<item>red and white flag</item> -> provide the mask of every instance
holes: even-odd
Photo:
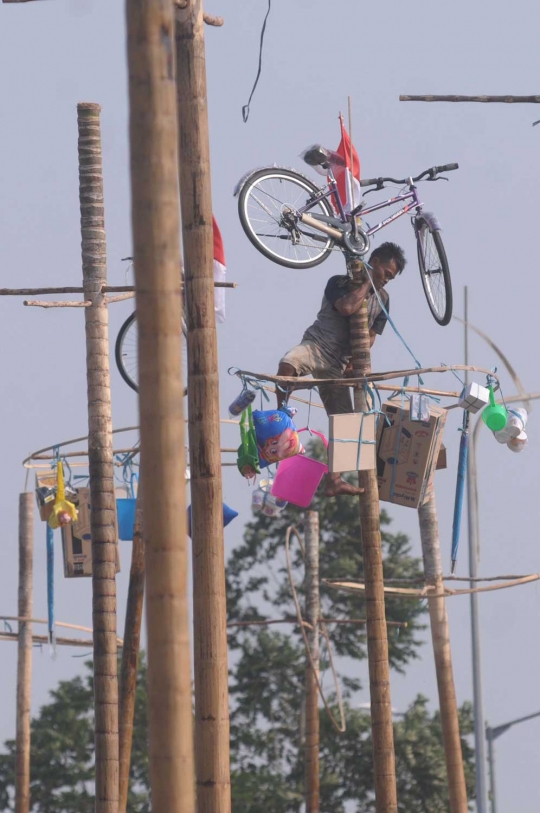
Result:
[[[360,184],[360,163],[358,155],[354,146],[351,147],[351,141],[344,125],[343,117],[340,115],[341,139],[337,152],[344,160],[345,164],[344,170],[335,172],[338,189],[345,211],[349,211],[360,203],[362,196]]]
[[[214,257],[214,281],[221,282],[225,281],[226,275],[226,263],[222,237],[215,218],[213,218]],[[215,310],[216,322],[221,323],[225,321],[225,288],[215,288]]]

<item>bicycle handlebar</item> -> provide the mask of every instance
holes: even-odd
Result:
[[[430,179],[434,179],[437,174],[455,170],[459,168],[458,163],[449,163],[451,164],[442,165],[433,167],[425,171],[416,177],[412,178],[412,182],[417,182],[428,175]],[[410,180],[409,178],[401,179],[397,179],[389,177],[382,177],[378,178],[366,179],[360,181],[360,186],[363,187],[374,185],[381,189],[385,182],[389,182],[399,184],[407,184]]]

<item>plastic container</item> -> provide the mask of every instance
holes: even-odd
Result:
[[[256,394],[254,390],[250,390],[244,389],[230,405],[229,408],[229,413],[233,416],[241,415],[244,410],[254,401]]]
[[[508,413],[504,405],[496,404],[494,394],[493,388],[490,384],[489,389],[490,404],[486,406],[482,413],[482,419],[489,429],[495,432],[502,430],[506,426],[508,418]]]
[[[133,539],[135,520],[136,502],[136,498],[120,498],[116,500],[117,507],[118,529],[119,539],[123,541],[130,541]]]
[[[304,455],[298,455],[280,461],[271,491],[274,496],[303,508],[309,507],[323,477],[328,471],[327,465]],[[324,444],[328,449],[328,441],[323,434],[310,430],[323,440]],[[299,432],[306,431],[307,428],[302,428]]]
[[[518,453],[524,450],[528,444],[528,439],[527,434],[523,431],[516,437],[510,440],[507,444],[508,448],[513,452]]]
[[[276,516],[280,514],[287,505],[287,501],[277,498],[270,492],[273,484],[273,479],[264,479],[259,482],[258,488],[253,492],[252,499],[252,508],[262,513],[267,516]]]
[[[528,415],[526,410],[522,408],[514,410],[508,410],[508,420],[506,426],[501,430],[494,433],[496,438],[499,443],[504,444],[517,437],[524,431],[527,421]]]

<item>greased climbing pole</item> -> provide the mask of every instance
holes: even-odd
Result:
[[[365,491],[360,497],[361,538],[364,570],[368,653],[375,788],[377,813],[397,813],[397,799],[392,711],[390,688],[387,627],[386,623],[382,552],[380,525],[380,505],[376,470],[359,471],[359,484]],[[359,310],[349,318],[353,372],[356,379],[371,372],[370,341],[366,299]],[[354,387],[354,412],[368,411],[367,397],[362,384]],[[364,266],[361,261],[353,260],[347,264],[355,280],[361,277]]]

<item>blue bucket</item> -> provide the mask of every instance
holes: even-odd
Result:
[[[119,539],[123,541],[132,541],[134,532],[136,505],[136,498],[120,498],[116,500],[117,507],[118,529]]]

